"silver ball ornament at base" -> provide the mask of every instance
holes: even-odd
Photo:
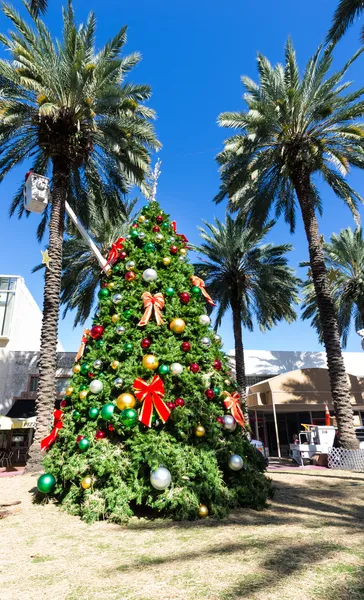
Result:
[[[121,335],[125,333],[125,327],[123,326],[118,326],[116,330],[119,335]]]
[[[212,342],[211,342],[210,338],[207,337],[203,337],[201,340],[201,345],[206,348],[211,346]]]
[[[144,232],[140,232],[138,237],[140,238],[138,239],[144,239],[146,234]]]
[[[170,371],[172,375],[177,376],[181,375],[183,371],[183,366],[179,363],[175,362],[170,365]]]
[[[164,467],[159,467],[156,471],[152,471],[150,477],[150,482],[153,487],[157,490],[165,490],[170,484],[172,479],[171,475],[168,469]]]
[[[93,364],[93,367],[96,369],[100,369],[102,366],[102,361],[100,359],[96,359]]]
[[[206,314],[199,316],[199,323],[202,325],[208,326],[209,325],[211,321],[210,317]]]
[[[130,270],[134,268],[135,266],[135,262],[131,260],[127,262],[125,266],[126,266],[126,269]]]
[[[121,378],[116,378],[114,381],[114,385],[115,387],[120,388],[123,384],[123,379]]]
[[[233,470],[234,471],[238,471],[242,469],[244,465],[244,464],[243,460],[241,456],[236,454],[234,454],[229,457],[228,464],[229,468]]]
[[[103,385],[102,381],[95,379],[89,384],[89,388],[92,394],[99,394],[103,389]]]
[[[234,418],[230,415],[226,415],[223,417],[224,421],[224,426],[225,430],[233,432],[236,428],[237,424]]]
[[[144,271],[142,276],[144,281],[149,282],[151,282],[157,279],[158,275],[155,269],[149,268]]]
[[[112,300],[115,304],[119,304],[122,300],[122,295],[120,294],[114,294],[112,298]]]

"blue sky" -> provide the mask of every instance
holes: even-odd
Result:
[[[298,2],[287,0],[252,2],[232,0],[226,4],[215,0],[179,1],[156,0],[122,3],[118,0],[84,2],[75,0],[74,7],[78,20],[82,22],[91,8],[95,11],[98,23],[97,45],[101,45],[123,25],[128,24],[128,41],[125,52],[140,51],[144,59],[131,75],[133,81],[152,85],[153,94],[150,104],[158,113],[156,129],[163,148],[160,154],[162,169],[157,196],[164,209],[176,219],[179,231],[185,233],[191,242],[198,243],[197,227],[203,219],[211,221],[214,216],[224,217],[225,205],[215,206],[212,201],[220,183],[214,158],[228,132],[217,128],[216,117],[222,111],[242,108],[240,75],[245,74],[256,79],[256,55],[259,50],[273,62],[282,61],[284,45],[288,35],[292,37],[302,69],[327,31],[336,2],[327,0]],[[39,273],[31,274],[32,267],[39,263],[41,250],[45,244],[39,245],[34,237],[39,217],[33,214],[27,219],[7,218],[11,199],[27,169],[27,162],[22,168],[10,175],[0,187],[0,220],[2,224],[0,273],[22,275],[38,304],[42,307],[43,277]],[[280,324],[273,331],[263,334],[257,330],[253,333],[245,332],[245,348],[281,350],[320,350],[316,335],[309,325],[298,320],[294,325]],[[350,213],[327,188],[323,186],[324,216],[320,221],[321,231],[326,237],[353,223]],[[292,266],[297,267],[300,261],[307,259],[307,244],[299,218],[297,232],[291,236],[286,225],[280,221],[269,236],[270,241],[280,243],[288,241],[295,246],[290,258]],[[359,46],[359,25],[352,28],[336,49],[335,64],[340,67]],[[60,323],[60,339],[67,351],[78,348],[82,328],[73,329],[73,319],[71,315]],[[46,19],[53,34],[60,36],[60,1],[49,0],[50,7]],[[356,88],[363,84],[364,60],[362,56],[349,72]],[[226,351],[234,346],[229,314],[220,329]],[[352,183],[364,197],[363,176],[358,172],[351,175]],[[360,350],[360,339],[354,332],[349,339],[348,350]],[[0,32],[9,29],[8,21],[0,14]]]

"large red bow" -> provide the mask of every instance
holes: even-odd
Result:
[[[123,242],[124,242],[126,238],[120,237],[116,242],[112,243],[111,249],[110,249],[107,262],[105,266],[109,265],[110,264],[112,265],[117,259],[121,250],[123,249]]]
[[[232,415],[237,422],[243,427],[245,426],[245,420],[240,401],[240,394],[234,392],[233,394],[228,396],[224,401],[225,407],[230,410]]]
[[[54,412],[54,426],[51,432],[47,437],[42,440],[40,444],[41,448],[41,452],[47,450],[53,444],[56,439],[58,435],[59,430],[63,428],[62,417],[64,413],[60,410],[56,409]]]
[[[192,285],[200,288],[202,293],[206,299],[208,303],[212,305],[212,306],[216,306],[216,304],[212,299],[206,290],[205,284],[203,280],[195,275],[194,275],[190,277],[192,284]]]
[[[143,303],[145,311],[141,319],[137,326],[145,326],[149,321],[152,314],[154,307],[154,312],[157,325],[162,325],[163,321],[161,311],[165,304],[163,295],[160,293],[158,293],[153,296],[148,292],[144,292],[142,295]]]
[[[152,416],[153,412],[153,405],[164,424],[168,419],[171,412],[162,399],[164,396],[164,386],[163,382],[159,376],[155,375],[151,383],[149,385],[147,382],[140,378],[135,379],[134,384],[135,395],[143,404],[138,420],[148,427],[151,427]]]

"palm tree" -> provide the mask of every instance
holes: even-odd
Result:
[[[247,111],[221,114],[218,121],[221,126],[237,129],[237,134],[225,142],[225,148],[217,158],[221,166],[222,185],[216,201],[220,201],[227,195],[231,207],[243,207],[256,223],[264,223],[275,204],[276,216],[282,215],[294,232],[297,201],[300,208],[308,243],[310,263],[325,344],[331,388],[338,425],[340,442],[345,449],[357,447],[353,426],[353,416],[347,379],[341,349],[335,304],[331,296],[316,214],[322,211],[320,196],[315,183],[316,176],[320,176],[349,207],[357,218],[357,205],[361,198],[349,185],[345,178],[351,166],[364,168],[364,125],[356,120],[364,114],[364,102],[358,101],[364,90],[350,93],[346,91],[350,83],[342,83],[342,78],[361,50],[338,72],[328,75],[332,62],[331,48],[322,52],[320,48],[310,60],[301,78],[294,50],[289,40],[285,50],[285,65],[272,66],[265,57],[258,55],[259,85],[246,77],[242,79],[246,92]],[[252,186],[255,193],[248,194]]]
[[[358,17],[360,16],[364,9],[364,0],[340,0],[333,17],[332,25],[327,36],[327,41],[336,43],[345,33],[349,26],[353,24]],[[361,33],[361,40],[364,41],[364,27]]]
[[[140,103],[150,97],[150,87],[125,82],[125,76],[141,59],[137,53],[124,57],[120,55],[126,40],[125,26],[96,54],[94,48],[96,22],[94,14],[90,15],[85,25],[77,28],[71,2],[63,12],[63,40],[55,44],[44,23],[34,16],[32,29],[8,4],[2,3],[4,12],[16,29],[8,36],[0,34],[0,40],[10,54],[10,60],[0,60],[0,182],[13,167],[30,157],[34,172],[51,175],[52,199],[49,226],[49,254],[51,258],[50,268],[46,268],[40,356],[39,381],[36,404],[37,426],[28,464],[28,470],[37,470],[41,464],[39,442],[47,432],[55,395],[56,350],[62,267],[62,249],[65,215],[65,202],[67,197],[86,226],[89,219],[89,199],[101,206],[109,206],[112,213],[117,214],[120,206],[119,197],[128,192],[133,183],[145,188],[144,182],[149,169],[151,148],[158,146],[150,120],[154,113]],[[21,186],[13,201],[12,210],[23,212]]]
[[[211,295],[218,303],[215,328],[219,327],[222,319],[228,308],[231,308],[232,314],[235,347],[236,377],[243,403],[246,399],[246,384],[242,325],[252,332],[254,319],[262,331],[269,330],[281,320],[291,322],[297,318],[292,306],[297,300],[297,280],[292,269],[287,266],[287,254],[291,249],[291,245],[287,244],[276,246],[272,244],[262,244],[263,240],[273,227],[273,221],[257,229],[240,216],[235,220],[228,215],[224,224],[215,218],[215,225],[204,222],[208,230],[200,228],[203,244],[196,249],[203,257],[202,262],[195,265],[196,272],[203,277]]]
[[[323,245],[324,256],[330,283],[331,291],[338,315],[338,323],[343,347],[346,347],[350,329],[353,325],[356,331],[364,328],[364,242],[362,229],[358,227],[355,231],[349,228],[341,230],[339,234],[332,234],[330,242]],[[304,296],[302,319],[311,319],[311,323],[317,329],[321,342],[323,338],[312,278],[309,272],[309,278],[302,284]]]
[[[35,17],[37,17],[41,14],[45,13],[48,7],[48,0],[30,0],[28,5],[31,12]]]

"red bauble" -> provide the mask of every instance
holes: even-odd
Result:
[[[127,257],[127,253],[124,251],[120,252],[120,253],[118,257],[121,260],[125,260]]]
[[[88,377],[90,378],[94,378],[96,375],[94,373],[90,372],[88,372]]]
[[[216,370],[221,371],[222,367],[222,365],[221,361],[216,359],[213,363],[213,368]]]
[[[107,286],[107,282],[105,281],[104,281],[100,283],[100,288],[105,288]]]
[[[131,281],[135,279],[136,278],[136,274],[132,271],[128,271],[127,273],[126,271],[125,278],[127,281]]]
[[[81,440],[85,437],[82,435],[78,435],[76,439],[76,443],[78,444],[80,440]]]
[[[82,343],[87,344],[88,340],[89,339],[85,336],[84,335],[81,339]]]
[[[174,410],[176,408],[176,404],[173,402],[168,402],[166,403],[167,407],[171,410]]]
[[[100,325],[95,325],[91,328],[90,332],[90,336],[94,339],[98,339],[101,338],[104,332],[104,328]]]
[[[141,343],[141,347],[145,349],[149,348],[151,344],[151,340],[150,340],[146,338],[142,339]]]
[[[114,429],[113,425],[109,424],[108,426],[108,430],[110,431],[114,431],[115,427]]]
[[[172,254],[177,254],[178,250],[177,246],[173,245],[170,248],[171,255]]]
[[[158,215],[156,218],[156,222],[158,223],[162,223],[163,221],[163,217],[162,215]]]
[[[160,232],[160,227],[157,225],[153,227],[152,230],[155,234],[156,233]]]
[[[60,406],[61,408],[65,408],[67,406],[67,402],[66,400],[62,400],[60,403]]]
[[[213,399],[215,395],[213,390],[211,389],[207,389],[205,392],[206,397],[211,400],[212,399]]]
[[[186,352],[190,351],[191,347],[191,344],[188,342],[182,342],[181,346],[181,350],[185,352]]]
[[[180,300],[182,304],[188,304],[190,300],[190,295],[186,292],[182,292],[179,296]]]
[[[224,424],[224,418],[220,416],[218,417],[217,418],[217,422],[221,423],[219,424]]]
[[[185,401],[181,398],[177,398],[175,401],[175,405],[181,407],[183,407],[185,405]]]
[[[139,225],[138,224],[138,223],[133,223],[132,226],[132,228],[136,229],[136,227],[137,229]]]
[[[101,430],[97,430],[95,434],[95,439],[102,439],[106,437],[106,435],[105,431]]]
[[[195,373],[199,372],[200,368],[198,364],[196,363],[192,363],[190,366],[190,370],[194,373]]]

